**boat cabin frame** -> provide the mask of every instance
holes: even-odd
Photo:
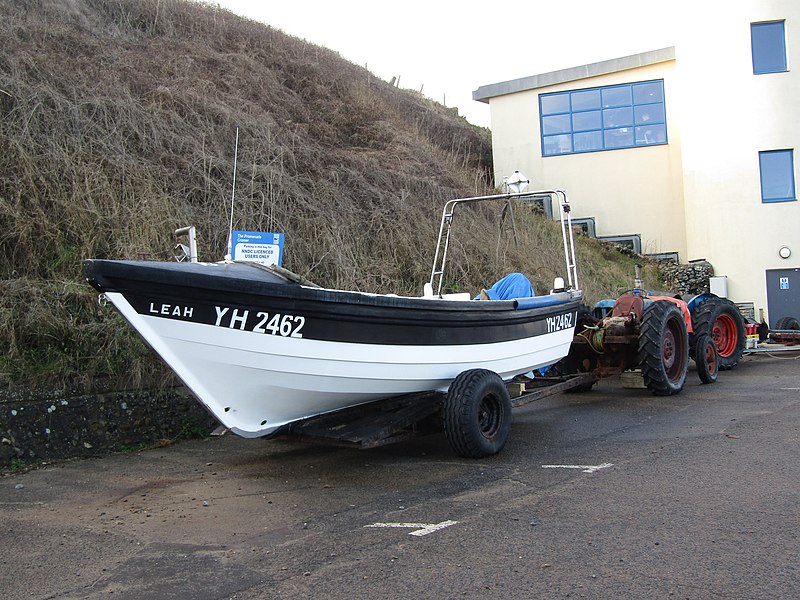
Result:
[[[575,255],[574,236],[572,226],[571,209],[566,192],[562,190],[541,190],[511,193],[454,199],[447,201],[443,209],[438,238],[429,283],[431,294],[434,290],[437,296],[442,297],[442,292],[446,262],[450,239],[452,232],[456,208],[462,205],[495,202],[506,202],[513,224],[513,200],[537,199],[546,196],[554,197],[558,200],[559,212],[559,219],[561,224],[567,279],[566,285],[553,285],[557,290],[570,291],[579,289],[577,266]]]

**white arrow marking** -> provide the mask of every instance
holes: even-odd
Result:
[[[418,536],[424,536],[457,523],[458,522],[449,520],[436,524],[412,523],[376,523],[364,526],[366,528],[409,528],[416,529],[416,531],[409,532],[409,535]]]
[[[596,466],[584,465],[542,465],[542,468],[551,469],[557,468],[570,469],[580,469],[584,473],[593,473],[599,470],[611,467],[613,466],[613,463],[605,463]]]

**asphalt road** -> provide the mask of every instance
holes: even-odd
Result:
[[[140,599],[374,598],[781,598],[800,598],[800,360],[759,356],[749,358],[714,384],[702,387],[692,370],[682,395],[658,399],[641,390],[622,389],[618,381],[603,382],[588,394],[560,395],[517,409],[510,441],[500,456],[478,461],[456,458],[441,435],[367,451],[226,436],[104,458],[62,463],[0,478],[0,596],[5,599],[84,598]]]

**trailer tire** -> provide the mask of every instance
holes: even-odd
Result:
[[[497,454],[504,447],[510,432],[512,417],[512,406],[508,391],[501,378],[494,372],[483,369],[473,369],[461,373],[451,384],[444,403],[444,428],[447,439],[452,449],[460,456],[467,458],[481,458]]]
[[[780,330],[800,330],[800,322],[797,318],[793,317],[783,317],[777,321],[775,329]]]
[[[719,356],[718,360],[719,370],[728,370],[734,367],[742,357],[746,342],[744,319],[734,303],[724,298],[712,298],[703,303],[693,318],[694,339],[696,340],[704,334],[710,336],[714,342]]]
[[[719,367],[718,356],[715,344],[709,336],[704,334],[695,340],[695,345],[693,357],[697,367],[697,372],[701,382],[705,384],[714,383],[718,377]]]
[[[668,301],[655,301],[644,310],[639,336],[638,357],[645,385],[656,396],[666,396],[679,393],[684,386],[687,374],[689,353],[687,328],[681,311],[676,304]]]

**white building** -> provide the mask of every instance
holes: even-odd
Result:
[[[737,303],[753,302],[757,319],[761,310],[773,328],[780,317],[800,317],[800,205],[797,201],[794,148],[800,144],[800,71],[792,71],[800,62],[800,2],[792,0],[765,0],[727,4],[725,10],[705,15],[700,5],[676,37],[676,46],[582,66],[484,86],[473,92],[473,98],[490,105],[496,181],[518,169],[538,188],[563,188],[569,193],[575,216],[586,218],[598,237],[612,236],[624,240],[646,254],[675,254],[684,262],[707,258],[718,275],[727,276],[727,296]]]

